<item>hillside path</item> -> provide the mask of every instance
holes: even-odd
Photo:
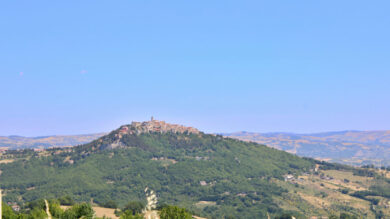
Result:
[[[45,198],[44,202],[45,200],[46,209],[46,213],[48,217],[48,219],[52,219],[51,213],[50,213],[49,209],[49,205],[47,200]]]

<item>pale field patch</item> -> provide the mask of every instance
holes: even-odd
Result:
[[[4,160],[0,160],[0,164],[4,164],[11,163],[15,161],[14,159],[6,159]]]
[[[195,219],[208,219],[206,218],[201,217],[197,216],[193,216],[195,215],[191,216]]]
[[[196,203],[195,206],[199,208],[203,208],[208,206],[212,206],[216,205],[216,202],[210,201],[200,201]]]
[[[356,209],[356,210],[366,214],[367,218],[374,218],[375,216],[370,209],[370,202],[351,196],[350,194],[356,191],[366,190],[373,182],[373,178],[362,177],[353,175],[353,172],[334,170],[330,170],[324,171],[320,170],[318,175],[311,174],[309,175],[298,176],[297,178],[302,180],[294,181],[300,186],[295,186],[293,183],[276,180],[276,183],[294,192],[289,192],[289,197],[296,197],[302,200],[310,206],[306,213],[313,215],[327,215],[332,213],[334,206],[347,206]],[[286,203],[299,208],[299,206],[294,203],[295,198],[289,198],[292,200],[283,200],[277,204],[285,209],[294,210],[290,207],[286,208]],[[340,191],[346,188],[350,190],[349,194],[344,194]],[[344,179],[348,179],[350,181],[344,182]],[[387,209],[383,210],[387,213]],[[333,179],[329,177],[328,176],[334,177]],[[323,177],[320,176],[324,173]]]
[[[326,175],[332,176],[334,179],[329,181],[331,182],[338,185],[357,191],[360,191],[367,190],[370,185],[371,185],[373,178],[371,177],[365,177],[353,175],[353,173],[352,172],[333,170],[327,170],[322,172]],[[344,182],[344,178],[350,181],[348,183]],[[356,182],[361,182],[359,183]]]
[[[97,217],[101,217],[105,216],[112,219],[117,219],[120,217],[118,217],[114,214],[115,210],[115,209],[106,208],[100,207],[93,207],[93,209],[95,212]]]
[[[101,217],[106,216],[106,218],[117,219],[119,219],[119,217],[118,217],[114,214],[115,210],[115,209],[100,207],[92,207],[95,212],[95,213],[97,217]],[[61,209],[66,210],[72,207],[73,206],[68,206],[60,205]]]

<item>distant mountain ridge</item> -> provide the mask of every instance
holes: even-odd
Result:
[[[266,145],[293,153],[298,155],[330,161],[356,165],[373,164],[378,166],[385,165],[390,165],[390,131],[341,131],[337,132],[330,132],[307,134],[283,133],[263,133],[247,132],[225,133],[222,135],[246,141],[251,141]]]
[[[14,149],[37,148],[45,148],[56,147],[73,146],[87,143],[92,141],[104,135],[106,133],[95,133],[97,134],[74,135],[61,135],[49,136],[27,137],[13,135],[11,136],[0,136],[0,149]]]

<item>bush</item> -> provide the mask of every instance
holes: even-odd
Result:
[[[65,196],[60,198],[59,197],[59,201],[61,205],[64,205],[71,206],[75,204],[74,200],[69,196]]]
[[[50,200],[49,203],[49,210],[53,217],[56,218],[60,218],[64,212],[64,210],[62,210],[58,201],[54,200]]]
[[[120,217],[120,219],[143,219],[144,217],[139,214],[133,215],[131,211],[128,210],[124,212]]]
[[[47,216],[46,212],[42,209],[34,208],[36,209],[33,209],[30,213],[30,218],[47,218]]]
[[[2,205],[2,210],[3,216],[2,214],[3,219],[12,219],[16,218],[16,215],[12,208],[3,202]]]
[[[340,215],[340,219],[357,219],[357,217],[356,216],[345,213],[341,213]]]
[[[116,202],[112,200],[110,200],[101,205],[102,207],[116,209],[118,206]]]
[[[123,212],[129,211],[133,215],[135,215],[141,213],[142,211],[145,207],[145,206],[142,202],[136,201],[132,201],[130,202],[123,208]]]
[[[77,204],[75,205],[71,208],[67,210],[66,210],[61,218],[65,218],[67,219],[74,218],[80,218],[82,217],[88,219],[92,218],[94,214],[94,211],[90,205],[86,203],[81,203],[83,204]]]
[[[26,207],[32,209],[45,209],[45,203],[43,199],[38,199],[40,200],[37,200],[27,203]]]
[[[177,207],[178,206],[168,206],[164,208],[163,208],[160,213],[160,219],[191,219],[192,217],[192,216],[186,209]]]

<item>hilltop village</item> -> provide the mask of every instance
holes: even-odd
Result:
[[[120,127],[119,133],[124,134],[137,134],[155,132],[165,133],[169,132],[176,133],[187,133],[198,134],[201,132],[197,129],[192,127],[186,127],[182,125],[165,123],[165,121],[161,121],[155,120],[152,116],[150,121],[140,122],[133,122],[129,125],[125,125]]]

